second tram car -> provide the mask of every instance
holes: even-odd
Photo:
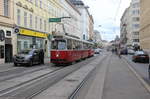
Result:
[[[57,35],[59,36],[54,36],[54,40],[52,40],[52,44],[51,57],[51,62],[55,64],[58,64],[71,63],[75,61],[80,61],[78,60],[84,59],[88,57],[90,57],[94,55],[93,44],[93,43],[87,41],[83,41],[79,39],[68,36],[67,36]]]

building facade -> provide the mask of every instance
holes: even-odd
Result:
[[[89,28],[91,24],[89,20],[91,20],[91,18],[90,14],[88,10],[89,7],[88,6],[84,6],[86,5],[82,2],[84,1],[78,0],[69,0],[77,7],[81,14],[81,22],[80,20],[81,24],[82,38],[84,40],[89,40],[90,39],[89,34],[90,34],[89,31],[90,33],[90,28]]]
[[[40,49],[44,49],[45,51],[45,56],[49,57],[50,53],[50,42],[48,38],[48,35],[52,35],[50,34],[54,33],[69,34],[78,36],[79,38],[81,33],[79,21],[80,18],[80,14],[78,10],[74,8],[74,6],[67,0],[61,1],[63,0],[14,0],[14,11],[15,29],[16,37],[14,37],[16,42],[14,43],[16,43],[15,47],[17,48],[15,52],[16,53],[17,53],[24,49],[35,48]],[[49,19],[52,18],[61,18],[61,22],[50,22]]]
[[[121,31],[120,29],[121,42],[123,45],[135,47],[138,46],[140,46],[139,41],[139,37],[140,21],[140,0],[132,0],[129,7],[126,9],[121,19],[121,23],[120,25]]]
[[[11,62],[12,61],[13,51],[14,50],[16,49],[13,46],[13,22],[14,24],[13,19],[13,0],[0,0],[0,64],[3,63],[7,62]]]
[[[90,23],[89,28],[89,39],[90,41],[94,41],[94,22],[92,14],[91,16],[90,14],[89,25]]]
[[[94,30],[94,41],[99,47],[102,46],[102,42],[103,44],[100,32],[96,30]]]
[[[140,19],[140,26],[141,24],[140,31],[140,44],[142,49],[149,52],[150,54],[150,17],[149,19],[150,15],[150,9],[149,4],[150,6],[150,1],[148,0],[141,0],[140,3],[141,10],[140,17],[141,21]]]

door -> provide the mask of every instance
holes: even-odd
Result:
[[[33,53],[33,60],[35,64],[38,63],[39,63],[39,53],[36,49]]]
[[[8,63],[12,62],[12,56],[13,58],[12,49],[12,45],[10,44],[5,44],[5,63]]]

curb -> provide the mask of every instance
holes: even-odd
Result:
[[[150,87],[148,83],[142,79],[142,78],[136,71],[133,67],[130,66],[132,66],[128,61],[127,59],[123,57],[124,59],[123,60],[127,65],[128,67],[138,79],[142,84],[146,90],[150,93]]]

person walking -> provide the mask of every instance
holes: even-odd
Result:
[[[39,57],[40,59],[40,63],[43,64],[44,64],[44,50],[42,49],[41,48]]]

